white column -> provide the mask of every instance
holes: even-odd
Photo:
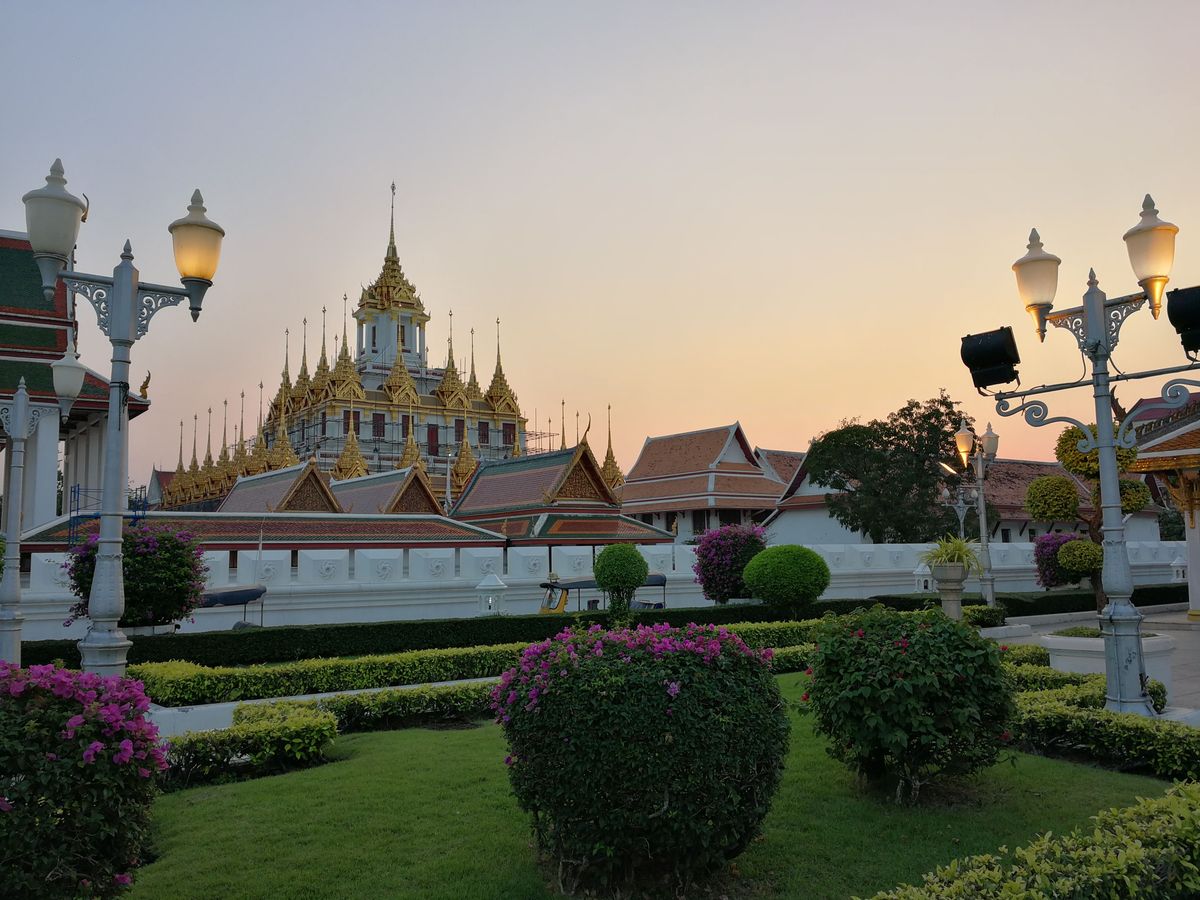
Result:
[[[39,419],[36,429],[27,445],[23,499],[23,528],[28,531],[54,520],[56,513],[58,460],[58,444],[59,418],[57,408],[45,412]]]
[[[1188,512],[1184,510],[1183,516],[1187,549],[1188,575],[1189,620],[1200,620],[1200,528],[1196,518],[1200,511]]]

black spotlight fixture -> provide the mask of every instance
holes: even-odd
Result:
[[[1167,311],[1169,321],[1180,336],[1182,345],[1188,354],[1193,354],[1200,350],[1200,286],[1171,290],[1167,294]]]
[[[1006,384],[1019,378],[1015,367],[1020,360],[1012,328],[1005,326],[995,330],[962,337],[961,359],[971,372],[974,386],[980,390],[996,384]]]

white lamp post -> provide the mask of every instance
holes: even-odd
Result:
[[[1140,222],[1124,235],[1131,265],[1142,292],[1109,300],[1099,288],[1094,271],[1090,272],[1082,306],[1051,314],[1060,259],[1044,251],[1036,230],[1031,233],[1027,254],[1013,264],[1019,293],[1028,311],[1033,315],[1039,339],[1044,339],[1046,323],[1069,330],[1092,367],[1090,378],[995,395],[998,414],[1008,416],[1020,413],[1034,427],[1061,422],[1079,427],[1085,435],[1078,448],[1082,452],[1098,451],[1104,553],[1102,579],[1109,602],[1099,617],[1106,648],[1106,710],[1156,715],[1146,691],[1140,631],[1142,616],[1130,602],[1133,586],[1121,508],[1116,447],[1131,448],[1137,444],[1132,420],[1126,419],[1117,430],[1113,421],[1111,383],[1190,371],[1200,366],[1192,355],[1197,349],[1184,321],[1200,318],[1200,291],[1194,288],[1172,292],[1170,316],[1193,363],[1151,371],[1110,374],[1109,362],[1125,320],[1149,301],[1151,312],[1157,318],[1172,265],[1177,227],[1159,219],[1150,195],[1145,196]],[[999,332],[963,338],[963,357],[979,390],[1016,379],[1014,365],[1019,362],[1015,346]],[[1092,387],[1096,424],[1094,428],[1070,416],[1049,417],[1046,403],[1028,397],[1079,387]],[[1162,402],[1145,407],[1163,409],[1182,407],[1189,397],[1184,385],[1200,383],[1176,378],[1163,387]]]
[[[990,558],[989,531],[986,509],[985,482],[987,468],[995,458],[998,451],[999,438],[989,422],[985,435],[977,437],[964,420],[955,435],[956,448],[964,468],[972,468],[977,485],[973,492],[978,520],[980,537],[981,591],[987,606],[995,606],[995,580]]]
[[[111,277],[63,271],[74,246],[85,205],[65,194],[62,164],[56,159],[45,188],[24,195],[31,244],[37,253],[45,291],[52,296],[60,276],[69,290],[86,297],[96,310],[99,327],[113,345],[102,491],[102,511],[95,569],[88,603],[89,631],[79,646],[84,670],[108,674],[123,674],[130,644],[117,624],[125,608],[122,560],[123,493],[128,470],[128,383],[131,346],[148,331],[150,320],[158,311],[188,299],[193,321],[199,316],[202,300],[216,272],[224,229],[207,219],[199,190],[193,194],[187,215],[169,225],[176,263],[184,289],[140,282],[129,241],[125,242],[121,258]],[[72,377],[64,367],[61,378]]]
[[[476,587],[479,604],[479,611],[481,615],[496,615],[504,613],[504,596],[507,590],[507,585],[494,573],[489,573],[479,583]]]

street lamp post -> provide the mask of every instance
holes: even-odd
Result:
[[[1092,372],[1075,381],[995,394],[997,412],[1004,417],[1022,413],[1028,424],[1038,427],[1057,422],[1078,426],[1086,437],[1077,444],[1080,452],[1098,451],[1104,558],[1101,578],[1109,601],[1099,616],[1106,652],[1106,710],[1156,715],[1147,693],[1140,632],[1142,617],[1130,601],[1133,585],[1121,508],[1116,447],[1134,448],[1136,439],[1131,418],[1114,426],[1111,383],[1167,375],[1197,369],[1196,353],[1200,345],[1182,323],[1200,318],[1200,292],[1193,288],[1172,292],[1168,313],[1192,362],[1186,365],[1142,372],[1110,374],[1109,362],[1125,320],[1148,302],[1153,316],[1157,319],[1173,261],[1176,226],[1159,219],[1151,198],[1146,195],[1139,224],[1125,234],[1130,260],[1143,291],[1111,300],[1099,289],[1094,270],[1090,272],[1082,306],[1051,314],[1057,283],[1059,258],[1046,252],[1036,230],[1031,233],[1026,255],[1013,265],[1021,298],[1034,320],[1039,340],[1044,340],[1046,323],[1071,331]],[[1010,327],[962,338],[962,357],[978,390],[1017,380],[1016,366],[1020,361]],[[1091,385],[1096,423],[1094,427],[1067,416],[1050,417],[1046,402],[1029,397]],[[1188,397],[1182,385],[1200,383],[1176,378],[1163,387],[1162,402],[1146,408],[1180,408]]]
[[[151,318],[162,309],[188,300],[193,322],[198,318],[202,301],[216,271],[224,229],[207,219],[200,191],[194,191],[187,215],[168,226],[183,289],[141,282],[128,239],[125,243],[120,260],[111,277],[64,271],[79,225],[83,204],[65,192],[62,164],[56,159],[45,188],[25,194],[27,227],[32,245],[38,253],[44,288],[51,296],[60,276],[69,290],[88,299],[97,313],[98,325],[113,346],[102,491],[102,507],[95,567],[88,603],[89,631],[79,645],[84,670],[104,674],[123,674],[130,643],[118,625],[125,606],[122,561],[123,494],[128,471],[128,408],[130,352],[133,344],[147,333]],[[70,216],[76,215],[72,232]]]
[[[964,420],[955,437],[957,451],[964,467],[973,469],[976,483],[975,499],[979,528],[981,575],[981,591],[986,604],[995,607],[995,580],[991,563],[989,543],[989,529],[986,510],[985,481],[987,469],[994,460],[998,451],[999,438],[989,423],[984,436],[976,436]]]
[[[957,517],[959,526],[959,538],[965,538],[965,517],[969,508],[967,487],[960,482],[953,494],[944,486],[941,492],[941,503],[954,511]]]

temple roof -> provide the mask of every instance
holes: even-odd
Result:
[[[754,455],[768,477],[778,481],[785,485],[790,482],[806,456],[805,452],[797,451],[775,450],[761,448],[755,448]]]
[[[443,511],[423,471],[414,466],[341,481],[333,481],[330,487],[340,506],[349,513],[375,514],[422,513],[440,515]]]
[[[306,511],[340,513],[342,508],[330,490],[324,474],[317,469],[314,460],[256,475],[239,477],[217,511],[224,513],[254,513]]]
[[[553,452],[488,462],[480,466],[453,508],[452,514],[457,518],[470,518],[516,511],[549,510],[561,506],[599,506],[616,511],[620,504],[604,480],[586,441],[576,447]]]
[[[652,543],[670,543],[674,538],[671,533],[626,516],[611,512],[580,513],[560,512],[547,512],[534,514],[475,520],[475,524],[504,535],[515,543],[586,544],[621,542]]]

